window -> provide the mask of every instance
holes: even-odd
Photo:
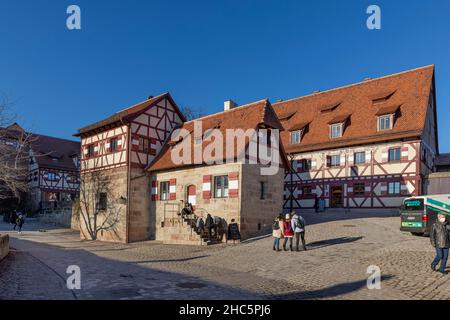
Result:
[[[140,137],[139,140],[139,151],[147,153],[148,151],[149,153],[149,140],[148,138]]]
[[[401,149],[399,148],[391,148],[393,149],[389,149],[388,160],[389,162],[394,161],[400,161],[401,159]]]
[[[388,193],[391,195],[400,194],[400,182],[390,182],[388,185]]]
[[[355,183],[353,187],[353,192],[355,196],[364,196],[365,192],[365,184],[363,183]]]
[[[89,158],[94,156],[94,145],[92,144],[88,146],[87,149],[87,157]]]
[[[265,182],[260,182],[260,199],[265,199],[265,193],[266,191],[265,188],[266,190],[265,186]]]
[[[228,176],[224,175],[226,176],[218,176],[214,177],[214,194],[215,198],[223,198],[228,197]]]
[[[302,162],[302,167],[304,171],[307,171],[311,170],[311,159],[303,159]]]
[[[331,138],[337,138],[342,136],[342,124],[335,124],[331,125]]]
[[[50,181],[56,181],[57,179],[57,175],[55,173],[51,172],[50,171],[47,175],[47,180]]]
[[[161,201],[165,201],[169,200],[169,181],[165,181],[160,183],[160,199]]]
[[[378,124],[380,132],[382,130],[388,130],[392,129],[392,126],[391,115],[385,115],[379,117],[379,124]]]
[[[340,155],[332,155],[327,157],[327,167],[340,167]]]
[[[312,187],[310,186],[305,186],[302,188],[302,192],[303,196],[311,196],[312,194]]]
[[[103,193],[99,193],[98,202],[98,210],[107,210],[107,193],[101,192]]]
[[[365,156],[365,152],[356,152],[354,155],[354,164],[358,165],[359,164],[364,164],[366,161]]]
[[[110,141],[110,152],[114,152],[118,151],[118,138],[112,138]]]
[[[301,131],[295,131],[291,132],[291,144],[299,144],[301,139]]]

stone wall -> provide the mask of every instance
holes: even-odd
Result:
[[[131,178],[129,218],[129,242],[143,241],[155,238],[155,224],[154,215],[151,216],[150,199],[150,180],[149,175],[146,175],[142,169],[133,169],[131,171]]]
[[[424,194],[427,195],[446,194],[450,194],[450,172],[436,172],[438,173],[433,173],[427,176],[424,180]]]
[[[51,210],[41,214],[40,213],[38,217],[39,221],[46,223],[60,226],[68,228],[71,228],[72,214],[72,209],[73,208],[69,207],[67,208],[63,208]]]
[[[2,260],[8,255],[9,251],[9,236],[7,235],[0,235],[0,261]]]
[[[240,222],[241,234],[243,238],[247,238],[270,233],[273,219],[283,212],[284,173],[284,169],[281,167],[275,175],[261,175],[261,165],[244,164],[242,169],[241,190],[241,211]],[[264,193],[262,198],[261,183],[264,183]]]
[[[107,224],[108,228],[101,230],[97,233],[97,239],[104,241],[120,242],[124,243],[127,242],[127,227],[126,216],[127,212],[126,207],[128,180],[128,171],[126,167],[113,168],[115,169],[102,170],[100,174],[110,176],[111,183],[109,188],[111,191],[107,196],[108,210],[100,212],[100,213],[97,219],[97,225],[100,226],[106,219],[117,220],[117,222],[111,225],[110,223]],[[80,235],[82,239],[91,239],[85,220],[89,215],[91,219],[91,227],[94,223],[93,215],[91,210],[88,216],[84,207],[81,203],[80,228]],[[81,176],[82,180],[90,176],[89,173],[87,175],[83,174]],[[80,202],[82,202],[83,196],[80,190]],[[89,184],[89,180],[84,183]]]
[[[176,178],[176,198],[166,201],[150,201],[150,205],[151,219],[156,222],[155,231],[155,240],[167,241],[167,235],[165,235],[164,223],[177,218],[177,213],[181,208],[181,204],[180,200],[188,201],[187,189],[189,185],[194,185],[196,189],[196,215],[205,217],[209,213],[214,216],[218,216],[224,218],[228,223],[234,218],[238,223],[240,215],[241,205],[240,197],[241,163],[233,163],[229,164],[204,166],[164,172],[153,174],[151,180],[158,180],[158,189],[160,181],[169,181]],[[212,197],[208,199],[203,197],[203,175],[210,175],[214,176],[221,175],[227,175],[233,172],[239,172],[239,195],[234,198],[216,198]],[[211,192],[213,195],[213,186],[211,186]]]
[[[188,201],[187,187],[193,184],[196,188],[196,215],[205,217],[209,213],[214,216],[223,217],[229,224],[234,218],[240,227],[242,239],[270,233],[273,219],[282,212],[284,181],[284,169],[280,169],[275,175],[265,176],[260,174],[261,165],[233,163],[234,164],[215,165],[158,173],[151,178],[158,180],[158,189],[160,181],[169,181],[176,178],[176,198],[166,201],[150,201],[153,208],[150,212],[156,212],[156,239],[162,241],[169,242],[169,238],[180,241],[185,239],[176,239],[167,233],[173,232],[172,222],[177,220],[177,213],[182,207],[180,200]],[[208,175],[217,176],[238,172],[238,191],[236,197],[214,198],[214,177],[211,182],[211,198],[203,197],[203,176]],[[261,199],[261,182],[264,182],[264,199]],[[183,230],[187,227],[181,226],[176,230]],[[199,240],[194,236],[191,241]]]

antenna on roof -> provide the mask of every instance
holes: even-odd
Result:
[[[322,91],[318,90],[316,90],[312,92],[314,93],[312,94],[320,93]]]
[[[362,80],[364,81],[368,81],[373,79],[371,77],[367,77]]]
[[[148,100],[152,99],[153,98],[155,97],[151,95],[149,97],[148,95]]]

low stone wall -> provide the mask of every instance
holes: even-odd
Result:
[[[9,236],[7,235],[0,235],[0,261],[2,260],[8,255],[9,251]]]
[[[47,210],[44,214],[39,214],[38,218],[40,222],[56,225],[68,228],[71,228],[72,222],[72,212],[71,208],[66,208],[68,209],[55,209],[51,211]]]

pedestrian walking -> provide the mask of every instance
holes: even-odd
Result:
[[[272,226],[273,234],[272,234],[274,239],[273,246],[273,250],[278,252],[281,251],[280,246],[280,242],[283,235],[283,216],[281,213],[274,221]]]
[[[288,212],[288,214],[286,214],[284,223],[283,224],[283,237],[284,235],[283,250],[286,251],[287,251],[286,247],[288,240],[289,242],[290,250],[293,251],[293,241],[294,231],[292,227],[291,220],[291,216]]]
[[[296,251],[300,251],[299,246],[300,239],[301,237],[303,248],[304,252],[305,251],[307,250],[305,242],[305,221],[303,217],[298,215],[294,212],[293,213],[291,223],[294,233],[296,244]]]
[[[16,223],[18,227],[18,234],[21,234],[22,228],[25,221],[25,219],[23,215],[23,214],[20,213],[16,220]]]
[[[16,210],[13,210],[11,213],[10,219],[10,223],[14,224],[13,225],[13,230],[16,230],[17,223],[16,222],[17,218],[18,218]]]
[[[431,265],[431,267],[435,272],[438,263],[441,262],[439,271],[443,274],[447,273],[445,270],[448,257],[449,248],[450,240],[450,225],[446,220],[446,216],[443,214],[438,214],[438,219],[433,225],[431,229],[430,236],[430,240],[432,245],[436,250],[436,256]]]

